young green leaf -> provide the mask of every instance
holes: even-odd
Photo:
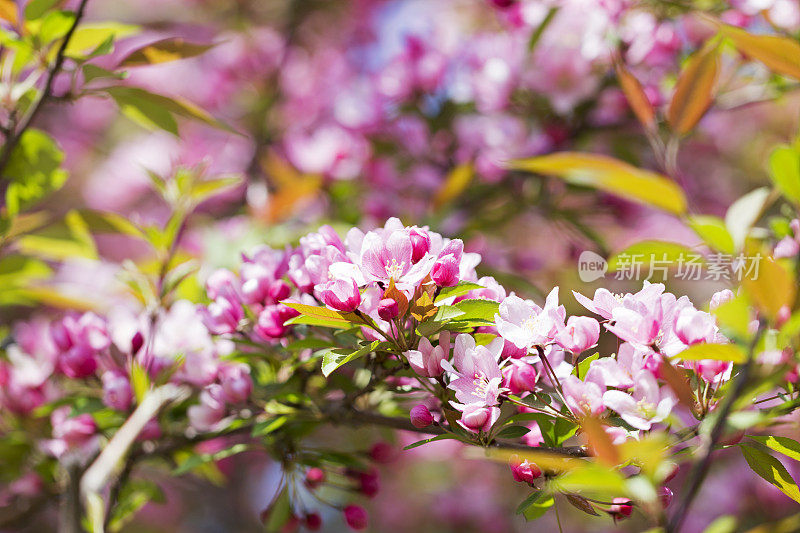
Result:
[[[744,457],[751,469],[762,478],[777,488],[795,501],[800,502],[800,490],[791,476],[782,463],[772,456],[764,452],[757,448],[747,445],[740,445],[741,450]]]

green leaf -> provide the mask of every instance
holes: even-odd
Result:
[[[190,43],[179,37],[171,37],[149,44],[130,53],[119,65],[119,67],[132,67],[156,64],[194,57],[202,54],[215,46],[214,44],[204,44]]]
[[[131,374],[130,376],[131,384],[137,403],[141,403],[151,386],[150,378],[146,370],[138,361],[133,361],[131,368]]]
[[[790,438],[781,436],[765,436],[747,435],[752,439],[766,446],[771,449],[800,462],[800,443]]]
[[[284,415],[282,415],[266,421],[257,423],[253,428],[250,436],[257,437],[263,437],[275,431],[286,424],[288,417]]]
[[[92,22],[90,23],[82,23],[74,32],[65,50],[65,55],[75,58],[81,58],[89,52],[91,56],[104,55],[113,51],[113,40],[130,36],[140,31],[139,26],[114,22]]]
[[[461,296],[472,290],[485,288],[477,283],[466,281],[461,281],[455,286],[442,288],[435,300],[434,303],[439,303],[439,302],[449,298]]]
[[[706,360],[727,361],[739,364],[745,362],[747,355],[740,347],[734,344],[724,344],[703,343],[693,345],[681,352],[675,355],[674,358],[678,359],[695,361]]]
[[[12,287],[20,287],[25,285],[34,280],[41,280],[47,278],[51,275],[52,271],[46,263],[37,259],[22,255],[13,254],[0,258],[0,286],[3,290],[7,290]]]
[[[353,313],[342,313],[324,307],[308,305],[290,301],[284,301],[280,303],[301,313],[302,316],[317,319],[321,322],[332,324],[338,324],[339,327],[352,327],[353,325],[364,324],[363,320]],[[310,323],[296,320],[301,317],[295,317],[295,319],[288,320],[285,324]],[[332,328],[338,326],[328,326]]]
[[[218,194],[227,189],[240,185],[243,181],[241,176],[230,176],[221,178],[199,181],[193,185],[190,192],[190,196],[195,203],[200,203]]]
[[[521,503],[516,510],[516,514],[521,514],[525,517],[526,521],[532,521],[537,519],[546,513],[554,504],[554,500],[553,496],[543,491],[539,491],[532,494]]]
[[[631,261],[646,265],[658,265],[667,268],[689,263],[698,264],[704,264],[703,256],[687,247],[673,242],[650,240],[652,241],[642,241],[632,245],[609,259],[608,264],[608,270],[613,272],[621,265],[630,265]]]
[[[683,214],[686,209],[686,200],[681,188],[672,181],[658,173],[638,168],[616,159],[598,154],[571,152],[561,152],[532,158],[512,161],[509,166],[514,169],[559,177],[572,184],[596,188],[622,197],[676,214]]]
[[[84,64],[81,68],[84,78],[85,83],[89,83],[94,80],[99,79],[115,79],[119,80],[124,79],[124,75],[110,71],[92,64]]]
[[[163,503],[167,500],[158,485],[153,482],[140,479],[127,480],[129,481],[122,485],[116,504],[112,510],[111,519],[109,523],[108,530],[112,532],[120,531],[124,526],[130,522],[138,511],[146,504],[150,502]]]
[[[770,188],[763,187],[754,190],[735,201],[728,209],[725,218],[725,224],[733,240],[735,250],[741,250],[746,239],[751,229],[758,219],[765,208],[770,195]]]
[[[587,372],[592,362],[593,361],[599,359],[599,352],[597,352],[590,356],[585,358],[578,363],[572,373],[582,378],[585,378]]]
[[[783,195],[797,204],[800,204],[800,153],[795,148],[784,145],[776,148],[772,153],[770,157],[770,175],[772,180]]]
[[[383,349],[388,346],[388,342],[374,341],[361,347],[357,350],[351,352],[350,350],[341,348],[329,349],[324,351],[322,363],[322,374],[327,377],[338,368],[354,360],[380,349]]]
[[[65,36],[75,20],[75,14],[67,11],[55,11],[47,14],[42,20],[41,25],[36,33],[41,43],[48,44]]]
[[[76,257],[98,259],[98,254],[94,241],[85,222],[77,211],[69,211],[62,222],[62,223],[48,227],[34,234],[30,234],[20,237],[17,241],[18,249],[25,254],[40,257],[44,259],[61,260]]]
[[[764,452],[757,448],[747,445],[740,445],[741,450],[745,459],[752,470],[765,480],[780,490],[795,501],[800,502],[800,490],[795,482],[782,463],[772,456]]]
[[[495,301],[484,299],[465,299],[453,305],[458,309],[464,313],[456,318],[459,321],[483,321],[494,322],[495,315],[499,310],[499,303]]]
[[[496,438],[516,439],[520,438],[531,431],[526,427],[517,425],[512,425],[504,427],[497,433]]]
[[[32,0],[25,5],[24,15],[26,20],[34,20],[40,18],[49,10],[62,0]]]
[[[83,209],[78,211],[79,215],[85,222],[90,232],[100,234],[121,234],[144,239],[146,236],[143,231],[126,218],[115,213],[99,211],[88,209]]]
[[[710,312],[716,316],[720,327],[728,330],[740,339],[745,340],[749,339],[752,335],[749,329],[751,320],[751,311],[749,298],[745,295],[741,295],[723,304]]]
[[[607,497],[617,497],[627,495],[627,486],[624,477],[617,471],[595,463],[588,463],[572,470],[555,479],[551,483],[553,489],[563,492],[583,492],[601,495]]]
[[[436,309],[436,314],[418,325],[417,330],[419,334],[427,337],[439,331],[455,319],[461,317],[466,313],[456,306],[442,305]]]
[[[432,442],[451,439],[460,440],[456,435],[449,433],[444,433],[431,438],[421,440],[408,445],[403,448],[405,450],[409,450]]]
[[[735,249],[733,240],[725,225],[725,223],[721,218],[709,215],[696,215],[687,217],[687,221],[692,230],[711,248],[727,254],[733,254]]]
[[[33,129],[28,129],[23,133],[18,144],[12,152],[4,177],[10,180],[6,194],[7,207],[9,214],[13,216],[43,199],[51,193],[61,188],[67,179],[67,172],[60,167],[65,155],[45,132]]]
[[[246,451],[250,448],[250,444],[244,443],[239,443],[215,453],[206,453],[202,454],[194,453],[190,455],[173,470],[173,475],[181,475],[187,473],[207,463],[221,460]]]
[[[737,525],[737,520],[735,516],[729,515],[724,515],[714,520],[702,533],[735,533]]]

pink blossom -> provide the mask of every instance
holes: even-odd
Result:
[[[110,370],[104,373],[102,377],[103,387],[103,400],[104,404],[114,409],[121,411],[127,411],[131,406],[133,399],[133,392],[130,383],[130,381],[126,375],[119,371]]]
[[[676,316],[674,329],[678,337],[684,344],[689,345],[705,342],[713,342],[716,337],[718,331],[714,317],[708,313],[691,308],[684,308]]]
[[[600,326],[595,318],[572,316],[567,320],[566,327],[559,332],[555,339],[556,343],[565,349],[576,354],[584,351],[590,348],[596,344],[599,338],[600,330]]]
[[[465,334],[461,334],[456,337],[453,353],[453,366],[447,361],[442,361],[441,366],[450,373],[451,377],[448,387],[455,391],[455,395],[458,401],[467,404],[480,403],[486,406],[493,406],[498,404],[498,396],[506,390],[502,387],[503,377],[498,361],[502,350],[503,342],[502,338],[496,338],[487,346],[478,346],[472,336]]]
[[[602,413],[604,409],[603,395],[604,389],[598,383],[591,381],[582,381],[576,377],[571,375],[560,381],[562,386],[567,405],[572,412],[577,416],[586,415],[596,416]]]
[[[207,306],[198,306],[198,310],[202,316],[203,322],[212,334],[219,335],[233,333],[238,329],[241,322],[244,318],[244,311],[240,303],[225,296],[220,296]]]
[[[510,341],[520,348],[529,348],[535,345],[542,345],[551,343],[560,327],[564,327],[565,311],[563,307],[558,305],[558,286],[549,293],[543,309],[530,300],[524,300],[514,295],[507,296],[499,305],[499,312],[495,316],[498,331],[503,338]]]
[[[355,281],[351,279],[335,279],[316,287],[322,302],[330,308],[340,312],[349,313],[355,311],[361,303],[361,295]]]
[[[713,294],[710,300],[709,306],[712,311],[716,309],[722,305],[734,299],[735,295],[730,289],[724,289]]]
[[[450,348],[450,333],[445,331],[439,334],[439,344],[434,347],[427,338],[423,337],[419,342],[418,349],[403,352],[413,370],[420,376],[429,377],[435,377],[439,376],[444,372],[442,363],[449,358]]]
[[[59,360],[59,370],[68,377],[75,379],[88,377],[94,373],[98,366],[97,360],[94,352],[89,346],[83,345],[75,345],[66,352],[60,355]]]
[[[457,285],[459,281],[459,272],[460,258],[452,254],[448,254],[436,260],[431,269],[431,278],[437,286],[444,287],[451,287]]]
[[[469,404],[452,404],[456,409],[461,411],[462,415],[458,423],[467,430],[473,432],[488,432],[500,416],[500,409],[497,407],[488,407],[481,402],[477,402]]]
[[[653,424],[663,421],[670,413],[677,402],[671,392],[665,388],[659,388],[655,378],[650,372],[641,371],[634,378],[633,394],[628,394],[618,390],[607,390],[603,396],[602,401],[607,407],[616,411],[629,424],[638,429],[649,430]]]
[[[435,258],[429,255],[425,256],[417,262],[413,261],[413,246],[409,233],[404,230],[397,230],[387,234],[379,234],[375,232],[369,232],[364,236],[361,250],[360,263],[362,272],[367,281],[375,281],[387,284],[392,280],[397,284],[415,285],[428,274]]]
[[[511,359],[503,370],[505,378],[504,385],[509,389],[511,393],[517,395],[526,392],[533,392],[539,377],[537,370],[530,364],[519,359]]]
[[[242,364],[229,364],[220,367],[219,372],[219,379],[224,393],[225,401],[232,404],[242,403],[247,401],[252,391],[253,384],[250,375],[250,367]]]
[[[226,411],[224,398],[225,394],[221,385],[213,384],[205,388],[200,394],[200,404],[189,406],[187,413],[191,426],[198,431],[204,432],[213,431],[219,426],[225,415]]]

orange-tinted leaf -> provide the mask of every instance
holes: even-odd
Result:
[[[672,391],[674,392],[680,403],[691,410],[694,410],[695,402],[695,398],[687,377],[678,370],[669,362],[668,358],[664,357],[659,370],[663,378]]]
[[[585,417],[580,419],[580,424],[583,432],[586,436],[592,452],[599,460],[609,466],[616,466],[620,461],[620,455],[618,450],[605,430],[603,425],[598,419],[591,417]]]
[[[410,310],[412,316],[420,322],[435,315],[438,308],[434,304],[428,292],[423,292],[423,294],[415,301]]]
[[[443,185],[436,193],[433,200],[434,207],[437,208],[450,202],[463,192],[467,187],[472,179],[474,172],[471,163],[464,163],[454,168],[448,175]]]
[[[621,89],[625,95],[630,106],[637,118],[644,127],[649,129],[653,127],[655,122],[655,112],[639,81],[621,62],[617,62],[616,71]]]
[[[726,25],[722,25],[722,33],[730,38],[738,50],[750,58],[760,61],[774,72],[800,80],[800,44],[792,38],[772,35],[753,35],[742,29]]]
[[[0,0],[0,18],[9,22],[13,25],[16,26],[18,22],[18,18],[19,14],[18,7],[13,0]]]
[[[713,100],[715,84],[719,73],[719,42],[716,38],[712,38],[697,52],[688,60],[679,77],[674,92],[667,114],[668,123],[676,133],[683,135],[691,131],[704,114]]]
[[[156,64],[194,57],[202,54],[215,45],[203,44],[189,43],[181,38],[169,38],[155,42],[136,50],[130,54],[120,63],[119,67],[132,67]]]
[[[384,293],[383,298],[395,300],[398,303],[399,317],[404,317],[409,307],[409,303],[408,299],[404,293],[396,288],[393,278],[392,280],[391,278],[389,286]]]
[[[765,313],[769,318],[775,318],[782,307],[792,305],[796,295],[796,283],[789,271],[771,257],[766,257],[759,260],[756,267],[745,273],[742,283],[749,296],[758,309]]]

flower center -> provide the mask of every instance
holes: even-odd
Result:
[[[385,269],[387,276],[391,279],[398,279],[402,276],[404,268],[405,262],[398,263],[396,259],[393,258],[390,264],[386,265]]]
[[[476,371],[473,377],[473,382],[476,391],[476,395],[484,398],[488,397],[490,382],[486,375],[482,372]]]

